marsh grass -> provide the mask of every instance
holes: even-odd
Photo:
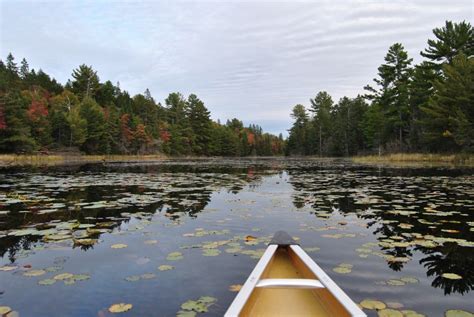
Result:
[[[375,155],[365,156],[357,156],[351,158],[353,162],[367,164],[383,164],[406,165],[419,165],[423,164],[434,165],[445,165],[468,166],[474,166],[474,155],[465,153],[461,154],[453,154],[449,155],[437,154],[409,153],[399,153],[395,154],[390,154],[379,156]]]
[[[72,156],[64,155],[26,155],[4,154],[0,156],[0,166],[48,166],[63,165],[81,163],[108,162],[149,161],[166,159],[166,156],[162,155],[70,155]]]

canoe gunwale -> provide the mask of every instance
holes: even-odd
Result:
[[[268,246],[266,250],[252,272],[228,309],[224,316],[227,317],[237,317],[246,303],[260,279],[263,273],[279,246],[274,244]]]
[[[283,245],[270,243],[252,272],[228,309],[224,316],[227,317],[236,317],[240,315],[255,289],[260,288],[270,288],[319,289],[326,289],[328,293],[336,302],[340,304],[347,314],[352,317],[368,317],[331,278],[324,272],[300,246],[287,238],[285,235],[279,235],[284,241]],[[291,278],[277,279],[274,278],[260,279],[280,247],[293,253],[302,263],[317,279],[295,279]]]
[[[309,257],[299,245],[290,245],[289,247],[318,278],[319,280],[325,287],[344,307],[347,311],[352,317],[367,317],[367,316],[332,279]]]

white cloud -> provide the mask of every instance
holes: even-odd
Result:
[[[34,1],[0,0],[0,53],[3,58],[11,51],[18,59],[26,57],[32,67],[41,68],[64,83],[70,76],[72,69],[85,62],[97,69],[102,80],[120,81],[122,87],[135,94],[149,88],[157,100],[163,100],[169,92],[195,93],[204,100],[216,119],[241,118],[247,123],[256,123],[273,132],[284,132],[291,124],[289,113],[296,103],[309,104],[308,100],[320,90],[327,90],[336,100],[346,94],[354,96],[373,78],[389,46],[395,42],[402,42],[416,62],[420,61],[419,52],[424,48],[433,28],[443,25],[445,20],[473,20],[471,0],[448,1],[365,0],[343,1],[165,1]]]

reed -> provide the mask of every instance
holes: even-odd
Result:
[[[390,154],[378,156],[377,155],[361,156],[351,157],[352,161],[356,163],[371,164],[373,163],[378,164],[399,164],[403,165],[427,163],[431,165],[451,165],[470,166],[474,166],[474,155],[465,153],[457,154],[436,154],[414,153],[397,153],[395,154]]]
[[[152,155],[69,155],[26,155],[4,154],[0,156],[0,166],[50,166],[71,164],[80,163],[109,162],[117,162],[148,161],[161,160],[166,158],[166,156],[160,154]]]

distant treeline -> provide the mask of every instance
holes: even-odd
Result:
[[[146,154],[163,153],[171,155],[226,156],[271,155],[280,155],[284,153],[285,142],[282,136],[276,136],[263,132],[261,127],[254,125],[245,127],[239,119],[228,120],[225,124],[211,120],[210,113],[203,102],[193,93],[186,98],[179,93],[171,93],[166,99],[164,105],[156,102],[147,88],[144,94],[138,94],[132,97],[127,91],[121,89],[119,84],[114,85],[109,81],[101,82],[92,67],[83,64],[73,71],[72,78],[63,86],[41,70],[31,69],[24,58],[18,67],[12,54],[8,54],[5,62],[0,60],[0,153],[48,153],[52,151],[81,151],[88,154]]]
[[[420,53],[426,60],[415,66],[401,43],[395,43],[389,49],[384,62],[378,69],[378,77],[374,79],[375,85],[363,87],[368,93],[354,98],[343,97],[336,104],[326,91],[319,92],[312,100],[308,109],[299,104],[293,108],[292,115],[294,122],[289,135],[286,153],[292,155],[346,156],[364,153],[415,152],[474,152],[474,29],[468,22],[455,23],[447,21],[444,27],[433,29],[435,39],[429,39],[427,48]]]

